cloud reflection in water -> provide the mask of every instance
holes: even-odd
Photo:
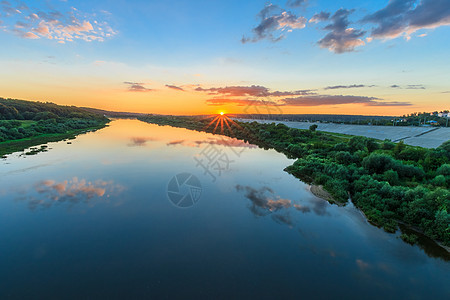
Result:
[[[119,194],[125,189],[121,184],[116,184],[112,181],[99,180],[92,182],[75,177],[70,180],[66,180],[61,182],[57,182],[54,180],[44,180],[39,182],[34,185],[34,189],[37,194],[33,194],[22,198],[24,200],[28,201],[29,209],[34,210],[41,208],[49,208],[55,205],[59,205],[66,202],[72,206],[81,203],[86,204],[91,207],[98,203],[111,203],[110,196],[114,196]],[[120,201],[113,204],[116,205],[121,205]]]

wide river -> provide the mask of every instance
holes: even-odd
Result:
[[[31,155],[13,154],[0,161],[0,299],[84,299],[205,298],[305,299],[309,298],[450,299],[450,263],[443,252],[407,244],[399,238],[400,233],[389,234],[367,222],[361,213],[350,204],[344,207],[329,204],[311,194],[308,186],[282,170],[294,161],[273,150],[264,150],[233,139],[177,128],[156,126],[135,120],[113,120],[107,128],[79,136],[74,140],[48,144],[49,151]]]

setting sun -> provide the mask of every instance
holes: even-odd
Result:
[[[225,112],[220,112],[220,116],[221,114],[223,117],[224,113]]]

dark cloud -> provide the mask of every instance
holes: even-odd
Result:
[[[324,88],[324,90],[337,89],[344,89],[357,88],[370,87],[374,87],[374,85],[366,86],[368,85],[358,84],[359,85],[355,84],[351,85],[345,85],[329,86]]]
[[[389,102],[370,102],[365,105],[369,106],[411,106],[412,104],[408,102],[404,102],[393,101]]]
[[[253,85],[251,86],[236,86],[212,88],[206,89],[198,86],[195,90],[217,96],[206,100],[207,105],[217,106],[229,104],[234,104],[240,106],[268,106],[272,107],[291,106],[312,106],[329,105],[352,104],[363,104],[369,106],[408,106],[412,104],[405,102],[385,102],[378,98],[374,97],[347,95],[320,95],[312,90],[282,91],[274,91],[262,86]],[[330,86],[323,88],[326,90],[374,87],[375,85],[353,84],[355,85],[346,85]],[[409,85],[409,88],[419,88],[421,86]],[[287,97],[289,98],[280,99],[279,97]],[[290,96],[299,96],[297,97],[288,97]]]
[[[278,102],[269,100],[270,101],[260,100],[245,99],[233,98],[212,98],[212,99],[205,100],[208,105],[218,106],[226,104],[235,104],[239,106],[276,106],[280,105]]]
[[[303,6],[307,4],[308,0],[288,0],[287,3],[288,6],[293,7],[299,7]]]
[[[253,86],[234,86],[214,88],[205,89],[201,87],[199,87],[194,90],[202,92],[207,92],[212,95],[223,95],[235,97],[243,96],[262,97],[271,97],[292,96],[309,95],[314,94],[313,90],[308,90],[286,91],[273,91],[263,86],[251,85]]]
[[[321,11],[323,12],[318,13],[314,15],[313,16],[309,21],[311,23],[317,23],[319,22],[328,20],[330,16],[330,13]]]
[[[407,84],[406,89],[426,89],[425,86],[421,85],[408,85]]]
[[[388,102],[378,101],[382,99],[374,97],[361,96],[347,95],[315,95],[311,96],[305,96],[293,98],[287,98],[282,100],[284,106],[313,106],[330,105],[353,104],[363,104],[369,106],[408,106],[412,104],[405,102]]]
[[[7,1],[1,1],[0,4],[2,5],[1,9],[5,14],[7,16],[19,14],[21,14],[21,12],[19,9],[12,7],[11,3]]]
[[[184,89],[180,87],[172,85],[166,85],[167,88],[176,90],[180,91],[184,91]]]
[[[330,31],[325,37],[318,41],[318,45],[322,48],[326,48],[335,53],[341,53],[354,51],[355,47],[361,46],[365,44],[361,39],[364,35],[365,31],[347,27],[349,26],[348,16],[355,10],[339,9],[331,18],[331,23],[323,29]]]
[[[286,11],[275,5],[269,4],[258,14],[260,21],[259,25],[252,29],[253,37],[243,37],[241,40],[242,43],[257,42],[264,39],[274,42],[278,42],[286,36],[280,32],[291,32],[292,30],[304,28],[307,21],[304,17],[298,17],[293,13]]]
[[[394,85],[389,86],[392,88],[401,89],[426,89],[424,85],[418,84],[414,85],[410,85],[402,86],[394,84]]]
[[[129,85],[128,90],[128,91],[133,92],[149,92],[154,90],[152,89],[146,88],[144,85],[144,83],[130,82],[124,82],[124,84]]]
[[[362,21],[368,23],[372,23],[376,25],[371,32],[371,37],[376,38],[396,38],[403,35],[409,38],[410,35],[420,29],[430,29],[442,26],[450,25],[450,2],[447,0],[424,0],[420,1],[414,0],[390,0],[388,4],[383,8],[372,14],[365,16]]]
[[[29,28],[31,25],[28,23],[23,22],[21,21],[17,21],[15,25],[16,28]]]
[[[380,99],[373,97],[360,96],[346,95],[316,95],[314,96],[306,96],[294,98],[287,98],[283,100],[284,104],[288,106],[315,106],[328,105],[351,104],[366,104]]]

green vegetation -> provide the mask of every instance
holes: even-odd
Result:
[[[359,136],[350,137],[311,130],[292,129],[282,124],[239,123],[230,124],[231,129],[224,125],[223,131],[219,126],[217,131],[224,135],[241,139],[266,149],[272,148],[287,155],[288,157],[297,159],[293,165],[286,168],[286,171],[306,182],[323,186],[336,200],[345,203],[350,195],[355,205],[362,210],[370,221],[390,232],[394,232],[398,227],[398,220],[418,229],[428,236],[450,247],[450,191],[450,140],[435,149],[426,149],[388,141],[381,141]],[[208,132],[213,132],[215,125],[208,126],[209,120],[192,117],[160,116],[150,115],[139,119],[146,122]]]
[[[61,106],[51,103],[32,102],[28,101],[0,98],[0,155],[8,154],[16,151],[20,151],[31,146],[72,137],[89,129],[95,129],[103,127],[109,120],[102,115],[94,113],[72,106]]]

